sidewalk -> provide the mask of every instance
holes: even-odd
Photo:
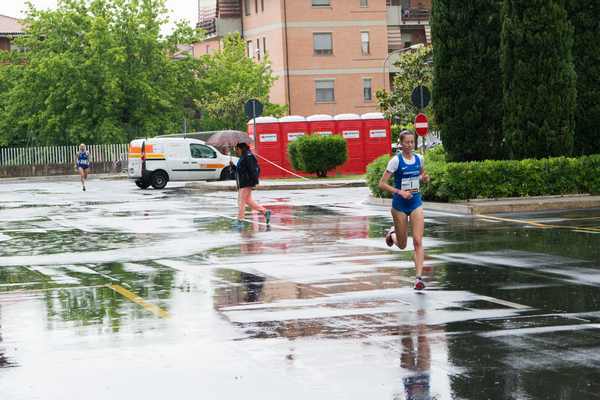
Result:
[[[0,184],[5,183],[15,183],[29,181],[44,181],[42,182],[55,181],[59,182],[66,181],[79,181],[80,179],[79,175],[75,174],[70,175],[63,175],[41,176],[18,177],[12,178],[0,178]],[[128,179],[127,173],[113,174],[93,174],[93,173],[88,176],[88,180],[94,180],[98,179],[105,180],[119,180]]]
[[[473,215],[503,213],[520,213],[575,209],[585,209],[600,208],[600,196],[593,196],[586,194],[578,195],[546,196],[519,198],[489,199],[480,199],[465,201],[448,203],[430,202],[424,202],[424,209],[428,210],[468,215]],[[391,199],[376,198],[370,195],[367,204],[377,205],[391,207]]]
[[[261,180],[259,185],[255,188],[258,190],[289,190],[312,189],[321,189],[345,187],[365,187],[367,182],[363,179],[316,179],[297,181],[273,180]],[[199,181],[185,184],[185,189],[195,191],[213,192],[214,191],[237,191],[236,181],[215,181],[213,182]]]

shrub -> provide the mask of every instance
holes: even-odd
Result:
[[[448,163],[441,161],[441,157],[432,151],[425,158],[425,168],[431,179],[429,183],[420,185],[423,199],[433,201],[441,201],[464,200],[480,198],[496,198],[585,193],[596,194],[600,193],[600,155],[585,156],[577,158],[556,157],[538,160],[528,159],[517,161],[495,161],[489,160],[478,162]],[[383,193],[377,186],[390,156],[384,156],[374,161],[367,169],[367,183],[373,195],[379,197],[391,197],[390,193]]]
[[[391,157],[388,155],[382,155],[367,166],[366,182],[373,196],[378,197],[391,198],[391,194],[387,192],[383,191],[378,187],[379,181],[384,172],[389,161]],[[392,180],[390,180],[390,184],[394,185],[393,184]]]
[[[288,145],[288,155],[293,167],[298,170],[309,173],[315,173],[320,177],[326,177],[328,171],[345,163],[348,156],[346,141],[342,136],[338,135],[327,136],[311,135],[309,136],[303,136]]]

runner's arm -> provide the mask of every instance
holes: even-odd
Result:
[[[430,182],[430,178],[427,174],[424,168],[424,160],[425,159],[421,158],[420,178],[420,181],[426,183]]]
[[[428,183],[430,181],[430,177],[427,174],[423,167],[421,169],[420,177],[420,181],[426,183]]]

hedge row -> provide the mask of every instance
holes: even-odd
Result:
[[[516,161],[490,161],[455,163],[447,163],[436,157],[426,157],[425,168],[432,181],[427,184],[422,184],[422,195],[425,200],[436,201],[450,201],[483,198],[525,197],[532,196],[574,194],[581,193],[600,194],[600,154],[575,158],[558,157],[537,160],[531,159]],[[379,158],[367,167],[367,183],[375,197],[391,197],[390,193],[383,193],[377,186],[390,157],[386,155]]]

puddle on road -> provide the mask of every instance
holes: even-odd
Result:
[[[410,252],[391,251],[383,243],[383,232],[390,224],[389,210],[358,206],[354,199],[366,190],[302,191],[291,193],[257,193],[257,199],[273,201],[273,224],[291,229],[266,231],[258,215],[238,229],[234,228],[235,194],[190,195],[178,190],[146,193],[95,182],[98,191],[107,197],[74,202],[72,207],[38,207],[34,210],[15,210],[14,218],[0,222],[0,247],[0,368],[16,371],[10,381],[0,379],[0,389],[11,389],[27,398],[49,393],[53,383],[23,384],[33,376],[43,376],[44,357],[70,373],[79,369],[84,358],[87,369],[97,379],[96,365],[111,365],[107,385],[133,372],[147,384],[135,387],[146,398],[155,398],[149,388],[156,377],[173,370],[168,382],[182,390],[205,385],[227,398],[235,398],[223,392],[239,384],[244,395],[253,389],[231,374],[256,383],[266,398],[280,398],[281,389],[269,391],[273,382],[301,382],[308,396],[316,398],[462,398],[466,399],[551,398],[554,393],[566,393],[573,398],[591,398],[599,392],[598,353],[600,298],[595,280],[600,274],[600,258],[596,241],[573,232],[525,229],[509,224],[438,215],[426,222],[426,281],[431,289],[422,295],[411,290],[414,274]],[[9,201],[16,205],[21,195],[59,205],[74,194],[60,185],[55,193],[52,188],[35,193],[24,191],[13,194]],[[122,294],[131,292],[137,300],[168,313],[166,319]],[[180,377],[193,370],[194,380]],[[119,285],[124,291],[112,290],[111,285]]]

